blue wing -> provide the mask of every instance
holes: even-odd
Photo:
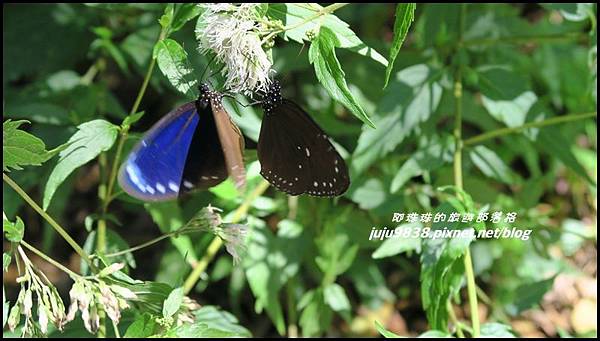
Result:
[[[188,153],[193,136],[199,121],[199,116],[193,101],[176,109],[165,116],[150,129],[137,144],[121,167],[119,174],[119,182],[124,191],[136,198],[146,201],[158,201],[174,199],[178,196]]]

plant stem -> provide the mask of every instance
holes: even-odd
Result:
[[[33,246],[29,244],[23,240],[22,239],[19,243],[48,262],[69,275],[70,277],[75,278],[79,278],[82,276],[78,274],[77,274],[61,264]]]
[[[7,175],[3,172],[3,180],[14,190],[41,216],[56,230],[79,255],[90,267],[94,271],[98,270],[91,261],[89,256],[71,237],[54,219],[50,216],[17,184]]]
[[[462,135],[462,61],[459,61],[455,77],[454,91],[455,101],[455,119],[454,136],[455,140],[454,165],[454,178],[455,186],[461,189],[463,188],[462,163],[462,150],[463,146]],[[471,321],[473,330],[472,337],[479,337],[480,333],[480,324],[478,310],[478,306],[474,274],[470,251],[470,247],[468,245],[465,250],[464,262],[466,278],[467,282],[468,296],[471,314]],[[457,51],[463,47],[463,34],[465,26],[466,14],[466,4],[462,4],[459,21],[459,38],[457,47]]]
[[[447,303],[447,308],[449,317],[452,322],[456,327],[456,333],[460,339],[465,337],[463,332],[462,331],[462,327],[456,316],[450,300],[448,300]]]
[[[187,294],[191,291],[198,280],[223,243],[222,239],[216,236],[209,245],[206,252],[197,264],[184,283],[184,293]],[[266,191],[269,186],[268,182],[262,180],[252,193],[249,194],[242,204],[234,213],[231,220],[231,223],[238,223],[244,215],[248,212],[250,206],[255,199]]]
[[[115,156],[109,178],[109,182],[106,190],[103,211],[106,213],[109,204],[111,200],[111,195],[116,179],[120,159],[123,147],[128,135],[129,126],[124,126],[121,130]],[[150,64],[147,71],[141,87],[134,103],[130,111],[129,116],[136,113],[147,88],[155,66],[155,59],[151,58]],[[164,29],[160,34],[157,43],[167,38]]]
[[[597,116],[597,112],[591,112],[589,113],[575,114],[553,117],[545,120],[534,122],[529,122],[517,127],[508,127],[490,131],[468,139],[463,142],[465,146],[477,144],[490,139],[519,132],[526,129],[547,126],[567,122],[581,120]]]
[[[108,210],[108,207],[113,198],[112,195],[113,188],[115,183],[123,147],[128,135],[129,126],[123,126],[120,133],[114,160],[111,169],[107,186],[104,194],[102,208],[102,216],[106,214]],[[141,87],[134,103],[130,111],[129,115],[136,113],[149,83],[155,64],[155,59],[151,58],[150,64],[147,71]],[[97,253],[102,254],[106,251],[106,219],[102,217],[98,222],[97,239],[97,245],[96,249]],[[166,31],[162,30],[157,41],[158,42],[166,38]]]
[[[187,232],[177,231],[172,231],[172,232],[162,235],[156,238],[125,250],[123,250],[116,252],[108,254],[105,254],[104,257],[109,258],[119,256],[128,253],[134,252],[141,249],[149,246],[169,237],[176,235],[180,235],[185,233]],[[199,231],[190,231],[187,233],[196,232],[201,232]]]

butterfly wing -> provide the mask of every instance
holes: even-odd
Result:
[[[292,101],[284,99],[281,103],[272,109],[272,113],[264,117],[258,144],[258,157],[261,164],[261,175],[277,188],[292,195],[297,195],[305,193],[316,196],[337,196],[343,194],[347,189],[350,183],[347,168],[343,159],[337,152],[327,136],[305,111]]]
[[[244,143],[243,135],[237,126],[231,119],[229,115],[224,109],[220,98],[212,98],[211,104],[218,135],[228,173],[233,179],[237,188],[241,189],[245,188],[246,180],[246,176],[243,157]]]
[[[199,121],[198,126],[193,136],[182,177],[181,187],[184,192],[206,189],[217,185],[227,178],[227,170],[223,152],[220,143],[211,106],[207,103],[200,102],[197,104],[199,112]]]
[[[137,144],[121,167],[119,174],[119,182],[122,188],[130,195],[143,201],[160,201],[173,199],[178,196],[188,152],[199,121],[199,117],[194,103],[190,102],[174,110],[165,116],[150,129]]]

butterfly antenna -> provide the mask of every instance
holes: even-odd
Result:
[[[215,53],[209,61],[207,65],[202,73],[200,80],[203,81],[204,77],[204,76],[212,63],[216,57],[216,55]],[[209,78],[213,76],[211,74],[211,76]]]

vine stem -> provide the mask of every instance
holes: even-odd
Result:
[[[19,243],[49,263],[53,265],[62,271],[66,273],[71,277],[75,279],[76,278],[81,278],[82,276],[72,271],[36,248],[23,240],[22,239]]]
[[[94,271],[98,271],[98,270],[90,259],[89,255],[78,245],[68,233],[29,196],[24,190],[7,175],[3,172],[3,180],[18,194],[43,218],[62,236],[65,240],[78,254],[90,267]]]
[[[554,117],[540,121],[526,123],[520,126],[514,127],[508,127],[490,131],[474,137],[464,140],[463,144],[466,146],[477,144],[490,139],[520,132],[526,129],[546,126],[558,124],[566,122],[576,121],[597,116],[597,112],[588,112],[590,113],[572,114]]]
[[[455,106],[455,119],[454,136],[455,140],[454,165],[454,178],[455,186],[461,189],[463,188],[462,163],[462,150],[463,146],[462,135],[462,63],[459,61],[456,72],[454,87]],[[470,308],[472,328],[472,337],[480,337],[480,325],[478,309],[478,305],[475,280],[470,250],[468,245],[465,250],[464,261],[466,279],[469,304]],[[466,18],[466,4],[462,4],[459,21],[459,36],[457,48],[459,49],[463,47],[463,35]]]
[[[188,294],[192,289],[208,265],[222,245],[223,243],[222,239],[217,236],[216,235],[207,248],[206,252],[197,264],[184,283],[184,293]],[[231,219],[231,223],[236,223],[240,221],[243,216],[247,213],[251,204],[256,198],[264,193],[269,186],[268,182],[262,180],[260,184],[248,196],[233,214]]]

